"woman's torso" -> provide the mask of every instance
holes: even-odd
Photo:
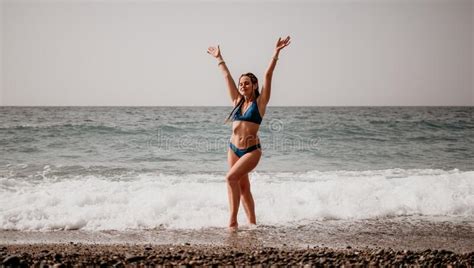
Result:
[[[241,108],[237,110],[236,114],[233,119],[232,130],[231,142],[236,146],[241,149],[247,148],[260,143],[258,135],[258,131],[260,126],[261,119],[263,119],[265,108],[260,105],[256,99],[250,103],[244,103]],[[245,120],[251,120],[249,121],[243,121]]]

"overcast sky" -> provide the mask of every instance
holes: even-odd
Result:
[[[235,79],[243,72],[254,72],[261,81],[272,54],[277,37],[290,35],[293,40],[291,45],[283,50],[275,70],[270,105],[280,106],[441,105],[474,105],[474,20],[474,5],[472,0],[396,0],[278,1],[155,1],[73,0],[69,1],[35,0],[3,0],[1,6],[0,105],[67,106],[71,105],[182,106],[230,105],[226,87],[215,59],[206,53],[207,46],[220,44],[224,58]]]

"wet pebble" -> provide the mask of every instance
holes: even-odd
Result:
[[[9,256],[4,259],[2,263],[3,265],[8,266],[18,266],[20,261],[20,256],[12,255],[14,256]]]

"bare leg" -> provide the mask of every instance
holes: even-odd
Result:
[[[239,207],[240,199],[240,188],[238,184],[238,182],[230,182],[228,179],[227,182],[228,194],[230,213],[229,228],[236,228],[238,227],[237,216]]]
[[[237,156],[235,154],[232,150],[229,149],[228,152],[228,157],[229,171],[233,166],[240,158]],[[229,207],[231,211],[231,216],[232,214],[232,209],[234,206],[234,202],[232,188],[230,185],[229,181],[227,181],[228,198],[229,206]],[[231,218],[231,220],[229,223],[229,228],[237,228],[238,226],[238,224],[236,218],[235,219],[234,223]]]
[[[241,187],[240,182],[241,178],[255,168],[259,161],[261,156],[261,150],[255,150],[251,152],[246,154],[240,158],[233,164],[226,177],[228,185],[229,204],[230,210],[230,214],[229,227],[235,229],[238,227],[237,218],[238,211],[240,203],[241,191]],[[232,162],[233,156],[229,154],[235,154],[229,150],[228,154],[229,165]]]
[[[251,191],[251,187],[248,174],[245,174],[240,180],[241,197],[243,206],[245,210],[249,224],[256,224],[255,207],[253,197]]]

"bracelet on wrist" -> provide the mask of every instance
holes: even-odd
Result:
[[[221,64],[225,64],[225,61],[220,61],[218,64],[219,67]]]
[[[271,57],[276,61],[280,58],[277,57]]]

